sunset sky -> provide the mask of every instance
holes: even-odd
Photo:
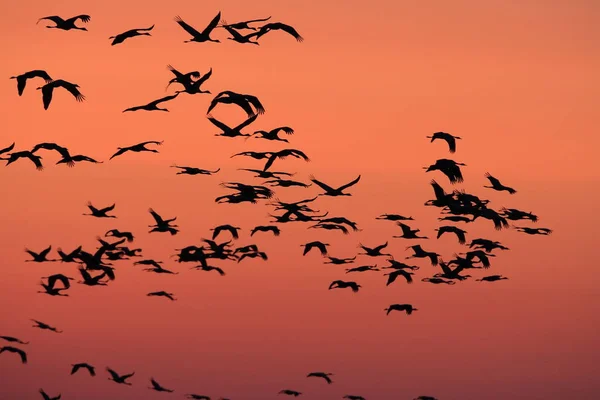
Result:
[[[25,159],[0,169],[0,269],[0,334],[24,339],[30,363],[23,365],[15,354],[0,354],[0,400],[38,400],[40,388],[62,400],[152,400],[194,393],[237,400],[281,399],[280,389],[301,391],[300,400],[339,399],[350,393],[371,400],[409,400],[424,394],[441,400],[594,399],[600,391],[596,365],[600,355],[600,308],[597,236],[600,174],[597,123],[600,94],[600,5],[597,1],[469,0],[415,2],[386,0],[126,1],[27,0],[0,4],[1,104],[0,149],[16,142],[15,151],[29,150],[39,142],[53,142],[104,162],[100,164],[55,165],[59,155],[41,150],[45,171],[39,172]],[[441,157],[463,162],[464,190],[490,200],[490,208],[512,207],[539,215],[539,222],[520,221],[515,225],[551,228],[551,236],[528,236],[510,228],[497,232],[487,219],[464,225],[468,241],[481,237],[500,241],[511,251],[495,251],[490,271],[466,271],[474,277],[451,286],[421,282],[441,270],[425,260],[408,260],[419,267],[410,286],[401,279],[386,288],[383,272],[345,274],[344,268],[368,264],[387,265],[385,258],[358,257],[353,266],[328,265],[316,250],[303,257],[301,245],[314,240],[326,242],[333,257],[354,257],[359,242],[371,247],[390,241],[387,249],[400,261],[412,253],[405,247],[418,243],[450,260],[454,253],[467,251],[451,234],[435,240],[439,209],[422,205],[434,196],[429,182],[434,179],[448,191],[453,187],[441,173],[422,170]],[[231,155],[243,151],[275,151],[287,148],[301,149],[310,157],[310,163],[290,157],[277,161],[271,169],[296,173],[292,179],[308,183],[310,175],[335,187],[361,176],[361,181],[347,191],[352,197],[319,197],[313,208],[358,222],[361,231],[348,234],[308,228],[304,223],[280,224],[281,235],[249,234],[255,225],[268,225],[273,208],[264,204],[215,204],[214,198],[230,192],[218,184],[229,181],[260,185],[265,181],[237,168],[262,168],[265,162]],[[80,280],[75,264],[26,262],[25,247],[38,252],[49,245],[69,251],[80,245],[91,253],[99,245],[95,238],[113,227],[137,236],[131,245],[180,275],[151,274],[129,261],[115,262],[117,279],[104,288],[73,284],[66,298],[38,294],[40,278],[58,272]],[[225,89],[257,96],[267,110],[246,131],[292,126],[289,144],[256,139],[223,138],[205,116],[212,97]],[[227,275],[191,270],[192,264],[174,262],[175,249],[198,244],[220,223],[243,227],[235,247],[256,243],[270,260],[214,261]],[[222,43],[182,43],[191,37],[172,20],[177,15],[201,31],[220,10],[227,23],[272,16],[270,21],[291,24],[306,39],[301,44],[280,30],[260,37],[260,46],[234,43],[220,27],[211,34]],[[163,105],[171,112],[121,112],[175,92],[167,63],[182,71],[214,72],[203,88],[212,94],[183,95]],[[49,110],[43,110],[39,78],[30,80],[19,98],[13,76],[41,68],[55,78],[77,83],[87,100],[79,104],[64,89],[56,89]],[[414,242],[391,237],[401,232],[393,222],[375,220],[382,212],[413,216],[410,225],[433,239]],[[65,18],[89,13],[88,31],[46,29],[39,17],[59,15]],[[150,206],[166,218],[177,217],[180,234],[149,233]],[[132,153],[107,161],[117,148],[150,140],[165,140],[158,153]],[[323,192],[314,185],[308,188],[275,188],[278,198],[291,203]],[[247,117],[233,105],[218,105],[211,114],[234,127]],[[151,37],[135,37],[112,47],[108,36],[156,24]],[[100,208],[116,203],[115,220],[86,217],[88,200]],[[175,175],[174,164],[222,170],[213,176]],[[461,136],[454,155],[443,142],[425,138],[438,130]],[[518,191],[513,195],[484,188],[486,171]],[[130,387],[107,381],[106,366],[124,374],[136,371]],[[335,279],[354,280],[363,286],[359,292],[326,289]],[[382,311],[392,303],[411,303],[419,310],[410,315]],[[94,364],[99,375],[70,374],[71,363]],[[32,317],[65,331],[59,334],[32,328]],[[150,376],[175,392],[171,394],[148,391]],[[305,376],[312,371],[333,372],[333,384]],[[146,297],[148,291],[172,291],[179,300]],[[478,282],[474,279],[494,273],[510,277],[500,282]]]

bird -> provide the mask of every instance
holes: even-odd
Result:
[[[132,384],[126,381],[128,379],[134,376],[135,372],[128,374],[123,375],[119,375],[118,373],[111,369],[107,367],[106,369],[112,377],[108,378],[108,379],[120,384],[123,384],[131,386]]]
[[[193,37],[188,40],[184,41],[184,43],[193,42],[199,42],[199,43],[208,41],[213,42],[220,43],[219,39],[213,39],[209,36],[217,26],[221,18],[221,12],[219,12],[211,21],[202,32],[197,31],[197,30],[185,22],[178,16],[175,17],[175,21],[188,33]]]
[[[343,234],[348,235],[349,233],[348,229],[344,226],[339,224],[331,224],[323,223],[319,222],[318,224],[308,227],[311,228],[316,228],[328,230],[340,230]]]
[[[111,215],[107,215],[107,213],[115,209],[116,203],[110,206],[103,208],[99,209],[93,206],[91,202],[88,202],[87,205],[91,212],[91,214],[83,214],[81,215],[92,216],[98,218],[118,218],[115,216]]]
[[[175,235],[178,231],[176,228],[179,226],[170,224],[178,218],[176,217],[165,220],[157,213],[151,208],[148,210],[154,219],[157,224],[148,226],[153,228],[151,232],[168,232],[172,235]]]
[[[339,265],[353,263],[356,258],[356,256],[355,256],[351,258],[339,258],[328,256],[329,261],[324,263],[326,264],[330,264]]]
[[[239,238],[238,230],[242,229],[239,227],[237,227],[227,224],[223,225],[220,225],[214,228],[210,229],[213,233],[212,237],[213,241],[222,231],[229,231],[234,239],[239,239]]]
[[[269,232],[269,231],[273,232],[274,236],[279,236],[280,234],[280,229],[275,226],[272,225],[268,226],[257,226],[251,230],[250,236],[252,237],[256,232]]]
[[[205,90],[207,91],[201,89],[201,85],[207,81],[212,75],[212,68],[206,73],[207,74],[202,75],[195,81],[188,80],[188,81],[183,80],[182,85],[184,86],[184,90],[175,92],[178,94],[180,93],[197,94],[211,94],[211,90]]]
[[[162,145],[163,141],[148,141],[127,147],[117,147],[118,151],[109,158],[112,159],[129,151],[134,152],[148,152],[159,153],[158,150],[153,149],[149,149],[145,147],[147,144],[151,144]]]
[[[423,282],[428,282],[434,284],[444,284],[453,285],[457,282],[455,282],[451,280],[445,280],[438,277],[435,277],[431,278],[427,277],[422,279]]]
[[[359,247],[363,249],[366,253],[358,253],[360,254],[367,255],[371,257],[384,256],[391,256],[391,254],[381,253],[381,249],[382,250],[388,246],[387,240],[384,244],[371,248],[365,246],[360,243],[359,242]]]
[[[211,397],[203,395],[193,394],[186,394],[186,398],[196,400],[211,400]]]
[[[294,129],[286,126],[281,126],[283,127],[278,127],[273,129],[269,131],[261,130],[255,131],[251,136],[257,136],[262,139],[273,141],[278,141],[289,142],[287,139],[278,137],[278,134],[280,131],[290,135],[294,134]]]
[[[437,398],[430,396],[419,396],[419,397],[412,399],[415,400],[437,400]]]
[[[268,23],[260,27],[259,31],[257,33],[256,37],[258,39],[267,33],[273,30],[281,30],[291,35],[299,42],[305,41],[304,39],[293,27],[279,22],[273,23]]]
[[[156,297],[165,297],[173,301],[177,300],[173,297],[173,293],[169,293],[164,291],[159,291],[157,292],[152,292],[147,294],[147,296]]]
[[[122,111],[123,113],[129,111],[131,112],[140,110],[151,111],[160,111],[169,112],[169,110],[165,108],[160,108],[157,106],[161,103],[175,99],[179,95],[178,91],[177,93],[160,98],[144,105],[131,107],[126,109]]]
[[[284,389],[279,392],[279,394],[283,394],[292,396],[296,397],[302,394],[301,392],[293,391],[295,390]]]
[[[87,370],[91,377],[96,375],[94,367],[87,363],[78,363],[76,364],[72,364],[71,375],[75,374],[78,370],[82,369],[82,368]]]
[[[346,269],[346,273],[357,272],[375,271],[379,271],[376,264],[374,265],[366,265],[352,268]]]
[[[193,269],[201,270],[209,272],[212,271],[216,271],[219,275],[223,276],[226,274],[225,273],[221,268],[212,266],[204,265],[199,265],[192,268]]]
[[[393,304],[388,307],[388,308],[384,309],[384,311],[387,311],[386,315],[389,315],[391,311],[402,311],[406,312],[407,315],[411,315],[413,311],[419,310],[412,305],[410,304]]]
[[[150,379],[152,387],[149,388],[151,389],[160,392],[167,392],[171,393],[174,392],[173,390],[164,388],[153,378]]]
[[[18,151],[20,152],[15,152],[8,154],[9,158],[0,158],[0,160],[7,161],[6,166],[7,166],[18,160],[18,159],[25,158],[29,159],[35,166],[38,171],[42,171],[44,168],[41,162],[42,157],[36,155],[29,151]]]
[[[411,217],[405,217],[401,215],[397,214],[383,214],[378,217],[375,219],[384,220],[394,221],[398,221],[415,220]]]
[[[467,166],[463,163],[458,163],[452,160],[446,159],[438,159],[436,162],[428,167],[422,167],[428,172],[438,170],[448,177],[449,181],[453,184],[460,183],[464,181],[461,170],[459,166]]]
[[[456,139],[461,139],[461,137],[451,135],[451,134],[444,132],[435,132],[432,136],[426,136],[432,140],[429,142],[433,142],[437,139],[440,139],[446,141],[449,147],[449,152],[451,153],[455,153],[456,149]]]
[[[169,64],[166,68],[176,76],[170,80],[165,90],[173,83],[178,83],[186,87],[187,87],[193,83],[193,78],[198,79],[202,76],[199,71],[192,71],[184,74],[179,71]]]
[[[221,23],[220,27],[229,27],[237,30],[246,29],[252,30],[256,32],[257,28],[249,26],[250,23],[260,22],[264,22],[269,20],[271,17],[270,15],[269,17],[261,19],[256,19],[239,22],[231,24],[229,24],[224,20],[221,21]]]
[[[25,342],[17,338],[9,336],[0,336],[0,339],[12,343],[16,343],[24,345],[29,344],[29,342]]]
[[[220,171],[220,168],[215,169],[217,170],[211,171],[194,167],[172,165],[171,167],[180,169],[181,170],[176,173],[178,175],[182,174],[193,175],[211,175],[216,173]]]
[[[54,397],[50,397],[43,389],[39,389],[39,392],[42,396],[44,400],[58,400],[61,398],[61,394],[58,394],[60,395]]]
[[[221,26],[225,29],[226,29],[231,36],[227,38],[227,39],[235,41],[239,43],[248,43],[258,45],[260,44],[256,41],[251,41],[252,38],[257,36],[258,34],[257,32],[253,32],[245,35],[243,35],[233,28],[225,25],[226,26]]]
[[[49,246],[43,250],[39,253],[34,252],[26,248],[25,251],[26,252],[31,255],[31,257],[34,259],[30,260],[25,260],[28,262],[39,262],[37,263],[46,262],[51,262],[56,260],[51,260],[47,259],[47,257],[50,252],[53,246]]]
[[[473,239],[468,247],[472,248],[474,247],[478,248],[482,248],[488,253],[497,248],[498,249],[505,250],[509,250],[509,248],[502,245],[501,244],[501,243],[497,241],[493,241],[488,239],[479,238],[477,239]]]
[[[248,117],[250,117],[255,114],[265,114],[265,108],[256,96],[246,94],[242,94],[227,90],[221,92],[215,96],[211,102],[207,111],[207,115],[218,103],[227,104],[234,104],[242,108],[246,112]]]
[[[509,278],[505,277],[501,276],[503,275],[489,275],[491,276],[487,276],[480,278],[482,279],[477,279],[477,281],[486,281],[491,282],[501,280],[505,280]]]
[[[496,178],[487,172],[486,171],[485,176],[490,182],[492,186],[482,186],[485,188],[489,188],[493,189],[497,191],[508,191],[510,195],[511,194],[515,194],[516,190],[510,187],[505,186]]]
[[[12,353],[17,354],[20,356],[22,364],[27,364],[28,360],[26,352],[21,349],[11,346],[2,346],[4,347],[0,347],[0,354],[1,354],[6,351]]]
[[[113,40],[111,44],[113,46],[121,43],[127,39],[137,36],[151,36],[151,33],[146,31],[151,31],[154,27],[154,23],[151,27],[147,28],[143,28],[131,29],[117,35],[108,38]]]
[[[434,230],[438,232],[437,237],[438,240],[444,233],[453,233],[457,236],[459,244],[465,244],[466,240],[465,235],[467,232],[461,229],[454,226],[443,226]]]
[[[519,227],[515,226],[514,228],[520,232],[522,232],[531,235],[549,235],[553,232],[551,229],[545,228],[537,228],[523,227]]]
[[[226,124],[214,118],[211,114],[207,114],[207,118],[211,123],[217,127],[222,130],[222,132],[214,135],[216,136],[233,137],[243,136],[244,137],[248,137],[251,135],[242,133],[242,129],[243,129],[255,121],[258,116],[257,114],[253,114],[240,124],[232,128]],[[242,152],[236,155],[244,155]],[[246,153],[252,153],[250,152],[243,152]],[[232,158],[236,156],[235,154]]]
[[[384,276],[388,276],[388,280],[387,281],[386,286],[388,286],[396,280],[398,276],[401,276],[406,279],[407,283],[412,283],[413,281],[411,272],[404,271],[403,269],[397,269],[392,272],[387,274],[384,274]]]
[[[327,256],[327,246],[329,246],[329,244],[318,241],[312,241],[314,242],[309,242],[305,244],[301,245],[301,247],[304,247],[303,256],[304,256],[314,248],[317,248],[320,252],[322,256]]]
[[[356,179],[349,183],[341,186],[335,189],[322,182],[318,181],[315,177],[311,175],[310,180],[318,186],[325,190],[325,193],[318,194],[321,196],[329,196],[333,197],[340,196],[351,196],[351,194],[342,192],[346,189],[356,184],[360,181],[361,175],[359,175]]]
[[[271,167],[275,160],[279,159],[283,159],[289,156],[292,156],[299,159],[303,159],[304,161],[309,162],[310,160],[308,156],[303,152],[299,150],[293,149],[285,149],[280,151],[273,153],[269,158],[263,168],[264,171],[266,171]]]
[[[117,229],[111,229],[105,233],[105,237],[109,237],[124,238],[128,241],[126,242],[131,242],[135,239],[134,238],[133,234],[130,232],[123,232]]]
[[[42,322],[37,320],[31,319],[36,325],[33,325],[34,328],[38,328],[44,330],[49,330],[56,333],[62,333],[62,331],[56,330],[58,329]]]
[[[351,400],[367,400],[364,397],[356,395],[345,395],[343,398]]]
[[[358,292],[360,287],[362,287],[362,286],[353,281],[349,281],[335,280],[330,284],[329,289],[329,290],[337,288],[350,288],[354,293]]]
[[[79,27],[74,24],[79,18],[84,23],[90,22],[91,18],[89,15],[81,14],[83,15],[78,15],[70,18],[66,20],[58,16],[49,16],[40,18],[36,24],[43,20],[49,20],[55,23],[55,26],[46,26],[46,28],[52,28],[64,30],[68,31],[72,29],[79,30],[87,31],[87,28],[83,27]]]
[[[17,85],[18,94],[20,97],[23,93],[26,86],[27,79],[38,78],[42,78],[47,83],[51,83],[52,79],[46,71],[42,70],[33,70],[27,72],[20,75],[10,77],[10,79],[16,79]]]
[[[52,100],[53,94],[54,89],[61,87],[65,89],[75,97],[78,102],[82,102],[85,100],[85,96],[79,91],[79,85],[60,79],[56,80],[53,80],[36,89],[42,91],[42,95],[44,110],[47,110]]]
[[[426,239],[429,237],[423,236],[418,236],[417,233],[420,232],[420,229],[413,229],[409,226],[401,222],[397,221],[396,224],[400,227],[402,231],[402,235],[398,236],[393,236],[394,238],[415,239]]]
[[[413,245],[415,246],[410,246],[406,248],[408,249],[412,249],[414,253],[412,256],[405,257],[407,258],[405,259],[414,258],[429,258],[431,262],[432,265],[435,266],[438,264],[438,258],[440,255],[436,253],[423,250],[421,246],[419,245]]]

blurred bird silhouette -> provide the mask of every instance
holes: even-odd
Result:
[[[154,27],[154,23],[151,27],[147,28],[141,28],[133,29],[129,30],[117,35],[108,38],[113,40],[111,44],[113,46],[119,44],[123,42],[127,39],[137,36],[151,36],[150,32]]]

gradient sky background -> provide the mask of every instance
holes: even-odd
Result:
[[[106,162],[116,148],[148,140],[165,140],[158,153],[129,154],[100,165],[55,166],[56,154],[43,153],[46,169],[40,173],[24,160],[0,169],[2,278],[0,282],[0,334],[28,339],[29,364],[23,366],[13,354],[0,355],[0,400],[39,400],[38,387],[65,399],[158,399],[195,393],[239,399],[277,399],[279,389],[303,391],[303,399],[333,399],[356,393],[370,400],[408,399],[427,394],[443,400],[482,399],[596,399],[600,387],[594,362],[599,359],[600,307],[596,258],[600,172],[597,162],[597,115],[600,95],[599,4],[593,1],[280,1],[52,1],[35,0],[0,4],[2,66],[0,84],[1,148],[15,141],[19,151],[48,140]],[[422,232],[433,237],[439,210],[422,204],[434,196],[428,182],[433,178],[450,190],[446,177],[421,170],[439,157],[464,162],[465,189],[490,200],[492,208],[515,207],[541,216],[537,226],[554,229],[553,236],[529,236],[510,230],[495,232],[487,220],[467,225],[467,239],[485,237],[501,241],[512,250],[498,253],[488,274],[508,275],[511,280],[488,284],[470,280],[451,286],[426,284],[419,280],[440,271],[421,259],[413,286],[400,282],[387,287],[381,273],[344,276],[344,266],[325,265],[317,252],[302,258],[300,245],[314,239],[331,243],[330,254],[339,257],[355,256],[359,242],[372,246],[388,241],[397,260],[410,254],[393,223],[373,219],[384,212],[412,215]],[[270,208],[262,204],[216,205],[213,198],[228,192],[217,184],[232,180],[261,184],[238,167],[262,167],[263,162],[230,155],[245,150],[275,150],[288,147],[304,150],[312,160],[308,163],[292,158],[276,163],[274,169],[298,172],[295,178],[306,182],[310,173],[335,187],[363,175],[348,197],[319,199],[315,208],[355,220],[363,230],[345,237],[338,232],[307,230],[304,224],[284,224],[279,238],[264,233],[248,238],[251,227],[266,223]],[[165,276],[146,273],[126,260],[117,264],[117,279],[107,287],[72,286],[67,299],[36,294],[40,277],[59,272],[79,278],[74,265],[26,263],[24,249],[96,247],[95,237],[112,228],[133,231],[145,257],[160,260],[181,275]],[[123,109],[162,97],[169,78],[168,63],[183,71],[214,69],[204,88],[214,93],[229,90],[257,95],[267,110],[250,128],[269,129],[286,124],[296,129],[289,146],[255,139],[247,141],[215,137],[216,130],[204,116],[212,95],[181,96],[167,105],[171,113],[120,113]],[[192,265],[172,263],[173,249],[198,243],[215,226],[228,222],[243,227],[237,245],[257,243],[271,259],[213,263],[226,269],[227,276],[187,270]],[[228,41],[226,31],[214,31],[222,43],[182,43],[190,37],[172,20],[175,15],[201,30],[219,10],[228,22],[268,16],[295,27],[306,40],[300,44],[283,32],[268,33],[257,47]],[[59,89],[48,111],[43,111],[38,79],[30,81],[21,98],[9,76],[44,68],[51,76],[78,83],[87,100],[81,104]],[[47,30],[37,19],[49,15],[72,16],[90,13],[89,32]],[[180,235],[147,234],[150,206],[166,217],[178,216]],[[108,36],[156,23],[152,37],[137,37],[111,48]],[[431,143],[424,137],[440,129],[463,137],[454,156],[442,142]],[[462,247],[449,235],[422,244],[448,258]],[[116,203],[116,221],[85,217],[87,200],[101,207]],[[519,192],[513,196],[482,188],[488,171]],[[281,200],[293,201],[314,196],[318,187],[278,189]],[[213,176],[176,176],[172,163],[222,171]],[[212,114],[232,125],[246,117],[234,106],[218,106]],[[359,293],[326,290],[331,280],[354,279],[364,286]],[[131,388],[107,381],[106,365],[122,373],[136,371]],[[97,366],[98,377],[69,376],[70,364],[85,361]],[[412,303],[420,310],[409,316],[382,312],[390,303]],[[304,377],[314,369],[335,373],[333,385]],[[31,317],[64,329],[63,335],[31,328]],[[177,392],[165,395],[147,390],[151,376]],[[174,292],[179,302],[144,296],[157,289]],[[384,261],[359,258],[355,266]]]

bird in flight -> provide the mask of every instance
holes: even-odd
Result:
[[[320,252],[322,256],[327,256],[327,246],[329,246],[329,244],[318,241],[313,241],[300,246],[304,247],[303,256],[304,256],[314,248],[317,248]]]
[[[96,375],[94,367],[87,363],[78,363],[76,364],[72,364],[71,375],[75,374],[75,373],[81,369],[86,369],[90,375],[90,376],[94,376]]]
[[[297,391],[286,389],[279,391],[279,394],[282,394],[296,397],[302,394],[302,393]]]
[[[107,367],[106,369],[112,377],[108,378],[108,379],[120,384],[123,384],[131,386],[132,384],[126,381],[128,379],[134,376],[135,372],[128,374],[123,375],[119,375],[118,373],[111,369]]]
[[[215,134],[215,136],[234,137],[240,137],[238,136],[249,137],[251,134],[245,134],[241,132],[244,128],[248,126],[254,122],[258,116],[257,114],[253,114],[240,124],[232,128],[226,124],[214,118],[211,114],[207,114],[207,119],[214,125],[222,131],[221,133]],[[267,154],[272,154],[271,152]],[[238,154],[242,155],[243,153]]]
[[[182,174],[193,175],[211,175],[216,173],[220,171],[220,168],[214,171],[211,171],[194,167],[172,165],[171,167],[180,169],[181,170],[176,173],[178,175]]]
[[[238,30],[246,29],[255,31],[259,30],[257,28],[249,26],[249,24],[257,22],[263,22],[268,21],[271,17],[270,15],[269,17],[261,19],[256,19],[244,21],[239,22],[231,24],[228,24],[227,21],[223,20],[220,23],[222,24],[217,27],[224,27],[222,28],[229,27]]]
[[[489,188],[493,189],[497,191],[508,191],[510,195],[511,194],[515,194],[516,190],[510,187],[504,186],[499,180],[488,173],[486,173],[485,176],[490,182],[492,186],[484,186],[484,188]]]
[[[519,227],[515,226],[514,228],[520,232],[522,232],[531,235],[549,235],[553,232],[551,229],[545,228],[537,228],[523,227]]]
[[[9,336],[0,336],[0,340],[4,340],[11,343],[16,343],[24,345],[29,344],[29,342],[25,342],[17,338]]]
[[[449,152],[451,153],[455,153],[456,149],[456,139],[461,139],[461,137],[451,135],[451,134],[444,132],[435,132],[432,136],[428,136],[426,137],[431,139],[430,143],[436,141],[434,140],[440,139],[446,141],[449,147]]]
[[[109,160],[110,160],[129,151],[134,152],[148,152],[159,153],[158,150],[145,148],[145,146],[149,144],[162,145],[164,141],[147,141],[138,144],[127,147],[117,147],[118,151],[111,156]]]
[[[121,112],[136,111],[140,110],[151,111],[160,111],[169,112],[169,110],[165,108],[159,108],[157,104],[171,100],[175,98],[179,95],[179,92],[172,95],[166,96],[159,99],[151,102],[144,105],[131,107],[124,110]]]
[[[34,154],[29,151],[18,151],[20,152],[15,152],[7,154],[9,158],[0,158],[0,160],[7,161],[6,166],[7,166],[22,158],[26,158],[30,160],[35,166],[38,171],[42,171],[44,168],[41,162],[42,157]]]
[[[418,309],[413,307],[411,304],[392,304],[387,308],[383,310],[388,312],[385,314],[388,315],[393,311],[402,311],[406,312],[407,315],[411,315],[413,311],[417,311]]]
[[[308,374],[307,377],[316,377],[324,379],[328,384],[331,384],[332,382],[331,378],[329,377],[333,375],[332,373],[318,372],[312,372]]]
[[[329,290],[337,288],[350,288],[354,293],[358,292],[360,287],[362,287],[362,286],[353,281],[349,281],[335,280],[330,284],[329,289]]]
[[[326,191],[318,196],[333,196],[331,197],[340,196],[351,196],[351,194],[342,192],[346,189],[354,185],[360,181],[361,176],[359,175],[356,179],[349,183],[341,186],[335,189],[328,185],[322,182],[317,180],[314,176],[310,175],[310,180],[324,190]]]
[[[438,170],[448,177],[448,178],[452,184],[460,183],[464,181],[461,170],[459,166],[467,166],[463,163],[458,163],[452,160],[446,159],[438,159],[435,164],[433,164],[428,167],[422,167],[428,172]]]
[[[34,328],[38,328],[44,330],[49,330],[56,333],[62,333],[62,331],[56,330],[58,329],[47,324],[37,320],[33,319],[30,319],[37,325],[33,325]]]
[[[21,349],[11,346],[2,346],[4,347],[0,347],[0,354],[4,353],[2,352],[6,352],[13,353],[19,355],[23,364],[27,364],[27,360],[28,361],[26,352]]]
[[[127,39],[137,36],[151,36],[150,32],[154,27],[154,23],[151,27],[147,28],[141,28],[133,29],[129,30],[117,35],[108,38],[113,40],[111,44],[113,46],[119,44],[123,42]]]
[[[274,23],[268,23],[260,27],[259,31],[257,32],[256,37],[258,39],[267,33],[271,31],[277,30],[281,30],[291,35],[299,42],[305,41],[304,39],[296,30],[296,29],[289,25],[278,22]]]
[[[211,111],[218,103],[227,104],[234,104],[240,107],[246,112],[248,117],[250,117],[255,114],[264,114],[265,110],[262,104],[256,96],[246,94],[242,94],[227,90],[228,91],[223,91],[216,95],[211,102],[207,111],[209,115]]]
[[[221,18],[221,13],[219,12],[211,21],[204,30],[200,32],[185,22],[178,16],[175,17],[175,21],[188,33],[193,37],[188,40],[184,41],[184,43],[191,42],[207,42],[207,41],[219,43],[221,42],[217,39],[212,39],[210,36],[211,32],[216,28]]]
[[[92,216],[98,218],[116,218],[118,217],[112,215],[108,215],[107,213],[115,209],[116,203],[110,206],[103,208],[99,209],[93,206],[91,202],[88,202],[87,205],[91,212],[90,214],[83,214],[81,215]]]
[[[87,31],[87,28],[83,27],[79,27],[74,24],[79,18],[84,23],[90,22],[91,18],[89,15],[81,14],[83,15],[78,15],[71,18],[65,20],[59,16],[49,16],[40,18],[36,24],[43,20],[49,20],[55,23],[55,26],[46,26],[46,28],[52,28],[59,29],[67,31],[72,29],[79,30]]]
[[[150,379],[152,387],[148,387],[152,390],[160,392],[167,392],[172,393],[173,391],[174,390],[164,388],[153,378]]]
[[[54,397],[50,397],[43,389],[39,389],[39,391],[42,396],[44,400],[58,400],[61,398],[61,394],[58,394],[60,395]]]
[[[85,96],[79,91],[79,85],[60,79],[49,82],[42,86],[36,89],[42,91],[42,95],[44,110],[48,109],[52,100],[53,96],[54,89],[62,87],[72,94],[78,102],[82,102],[85,100]]]
[[[482,279],[477,279],[477,281],[484,281],[491,282],[509,279],[506,277],[501,276],[503,275],[489,275],[491,276],[487,276],[480,278]]]
[[[165,297],[171,300],[172,301],[173,301],[177,300],[173,297],[173,293],[169,293],[164,291],[159,291],[155,292],[152,292],[147,294],[147,296],[154,297]]]
[[[10,79],[17,79],[17,85],[18,95],[21,96],[26,86],[27,79],[38,78],[42,78],[47,83],[51,83],[52,79],[46,71],[42,70],[34,70],[27,72],[20,75],[10,77]]]

